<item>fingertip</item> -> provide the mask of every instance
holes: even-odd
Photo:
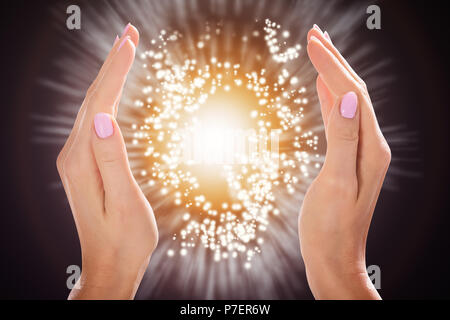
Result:
[[[314,35],[312,35],[310,39],[309,46],[318,45],[320,46],[321,45],[321,41]]]
[[[126,42],[130,39],[129,36],[125,36],[124,39],[123,37],[118,48],[118,50],[122,50],[121,49]]]
[[[116,45],[119,40],[120,39],[118,35],[116,35],[113,45],[113,47]]]
[[[336,57],[332,53],[319,39],[314,36],[312,36],[310,41],[307,47],[307,51],[311,61],[316,69],[318,73],[322,74],[323,73],[330,73],[332,70],[329,69],[332,64],[336,64],[336,66],[340,65],[340,64]],[[323,80],[327,80],[325,76]]]
[[[313,27],[313,29],[315,29],[319,31],[319,32],[323,32],[322,31],[318,25],[316,24],[314,24]]]
[[[313,57],[317,56],[318,53],[319,55],[321,48],[322,50],[322,44],[318,38],[314,36],[311,36],[310,40],[307,46],[307,51],[309,56],[313,61]],[[314,61],[313,62],[314,64]]]
[[[314,31],[313,27],[312,30],[311,28],[307,34],[307,42],[309,42],[314,32]]]
[[[135,54],[135,49],[136,49],[133,41],[131,40],[129,36],[127,36],[127,37],[123,39],[118,49],[119,52],[122,60],[123,59],[124,56],[128,62],[131,63],[133,62]]]
[[[122,38],[126,36],[128,36],[133,43],[135,47],[137,47],[139,42],[139,38],[140,38],[138,29],[133,25],[130,23],[128,23],[122,36]]]
[[[314,28],[312,28],[308,33],[307,38],[309,43],[309,41],[310,41],[312,37],[314,37],[318,40],[320,41],[320,38],[322,38],[323,33],[320,31]]]

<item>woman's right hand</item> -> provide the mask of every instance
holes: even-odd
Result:
[[[135,50],[140,36],[136,28],[128,24],[120,39],[116,38],[114,45],[97,77],[90,87],[77,116],[73,129],[57,160],[57,166],[75,221],[82,249],[82,272],[77,284],[70,294],[69,299],[126,299],[133,298],[145,271],[152,253],[158,243],[158,233],[155,218],[151,207],[134,178],[129,166],[125,144],[119,127],[115,119],[123,87],[135,56]]]

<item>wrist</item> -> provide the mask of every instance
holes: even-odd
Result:
[[[364,262],[359,262],[346,264],[336,261],[315,260],[313,261],[305,261],[305,265],[308,283],[315,298],[329,300],[376,300],[381,298],[370,279],[366,270]]]
[[[102,266],[93,266],[88,264],[84,264],[80,278],[75,287],[71,292],[68,299],[82,299],[91,300],[95,299],[104,300],[120,300],[133,299],[145,272],[148,262],[138,268],[130,266],[129,267],[118,264],[114,265],[110,264],[102,264]]]

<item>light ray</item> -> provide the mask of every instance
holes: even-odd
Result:
[[[115,39],[110,30],[120,31],[129,19],[139,28],[141,37],[135,64],[130,72],[119,110],[118,119],[126,140],[129,159],[136,179],[147,196],[156,214],[160,233],[159,247],[153,255],[148,274],[141,285],[138,298],[290,298],[298,296],[307,285],[301,281],[302,267],[298,243],[297,218],[303,196],[323,163],[326,144],[315,89],[315,72],[308,60],[304,48],[307,30],[315,23],[325,24],[335,43],[364,80],[374,84],[371,88],[375,107],[382,104],[377,92],[384,89],[391,79],[385,76],[389,61],[366,62],[373,45],[355,46],[358,40],[353,32],[362,22],[368,2],[362,1],[350,6],[343,6],[341,1],[328,2],[314,1],[175,1],[107,1],[87,2],[82,5],[83,24],[80,42],[74,43],[65,29],[61,31],[62,44],[71,55],[57,58],[53,67],[60,71],[57,78],[42,78],[41,85],[53,93],[55,108],[50,115],[34,115],[36,122],[36,142],[54,144],[61,147],[70,130],[86,90]],[[223,131],[250,130],[255,133],[243,142],[251,146],[250,139],[269,139],[271,130],[280,129],[278,157],[266,157],[256,162],[233,159],[231,164],[220,155],[208,162],[189,163],[183,156],[190,142],[198,147],[205,140],[204,149],[218,153],[211,137],[219,139]],[[398,128],[392,128],[386,136],[401,147],[411,142],[412,136],[406,131],[400,136]],[[185,139],[200,127],[202,135],[211,134],[208,140]],[[64,25],[60,13],[59,6],[55,11],[55,26]]]

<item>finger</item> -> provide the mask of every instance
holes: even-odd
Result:
[[[335,99],[333,95],[319,75],[317,78],[316,85],[319,100],[321,107],[321,112],[324,124],[325,130],[327,129],[328,123],[328,118],[331,110],[333,106],[334,102]]]
[[[137,28],[130,23],[128,23],[124,30],[122,34],[121,39],[126,38],[124,37],[129,36],[131,41],[133,42],[135,47],[138,47],[140,37]]]
[[[70,134],[67,140],[60,153],[59,158],[60,158],[59,163],[63,162],[67,155],[68,151],[71,147],[78,133],[80,126],[81,121],[85,116],[86,111],[86,107],[89,103],[91,97],[91,93],[95,91],[99,81],[102,79],[106,69],[107,69],[117,51],[119,44],[120,40],[128,36],[129,36],[131,41],[137,46],[139,42],[139,33],[137,29],[132,25],[129,22],[124,29],[120,38],[116,35],[112,48],[109,53],[96,78],[91,85],[89,89],[85,99],[82,104],[75,120],[74,125]]]
[[[314,27],[308,32],[307,39],[308,43],[311,39],[313,37],[317,38],[338,60],[341,64],[350,74],[356,81],[363,81],[357,74],[335,46],[333,44],[331,38],[327,32],[323,33],[318,27]]]
[[[131,186],[135,186],[135,181],[130,168],[127,156],[126,147],[120,129],[111,114],[99,113],[94,116],[94,132],[92,132],[92,145],[96,162],[102,179],[105,192],[110,196],[119,196]]]
[[[118,114],[119,105],[120,103],[123,91],[123,87],[122,90],[121,90],[117,99],[114,106],[114,111],[113,115],[115,119],[116,118]]]
[[[327,147],[326,156],[323,171],[330,176],[346,182],[348,178],[355,179],[357,176],[357,163],[360,121],[360,114],[358,110],[358,96],[353,92],[349,92],[342,97],[341,101],[334,105],[330,114],[328,126]]]
[[[345,94],[345,92],[354,91],[358,94],[360,115],[359,159],[358,172],[358,199],[361,198],[361,203],[370,203],[377,198],[379,192],[375,186],[381,185],[390,162],[391,157],[389,148],[380,129],[368,92],[363,83],[357,81],[351,77],[349,71],[341,65],[338,60],[315,36],[311,36],[311,39],[308,45],[308,53],[315,67],[329,89],[337,95]]]
[[[337,96],[342,96],[350,90],[358,92],[360,91],[358,84],[354,79],[346,68],[344,68],[340,62],[316,37],[312,36],[307,47],[308,54],[312,63],[317,71],[321,76],[323,81],[326,83],[328,88]]]
[[[93,95],[88,96],[83,106],[86,110],[82,116],[80,123],[80,127],[74,130],[75,134],[72,143],[65,156],[61,156],[68,158],[67,154],[72,153],[72,149],[75,154],[83,154],[86,159],[89,158],[87,154],[90,150],[90,141],[92,122],[95,114],[101,112],[106,112],[111,115],[115,113],[115,108],[119,98],[128,71],[134,59],[135,50],[134,45],[127,36],[118,44],[117,51],[108,67],[105,71],[105,75],[98,84],[96,91]],[[92,159],[91,163],[85,165],[96,168],[95,159]],[[91,182],[94,184],[97,178],[92,174]],[[57,162],[64,163],[65,159]]]
[[[62,162],[66,156],[68,151],[72,145],[76,135],[77,135],[80,125],[81,121],[85,115],[86,110],[86,106],[88,103],[90,98],[90,94],[87,94],[78,112],[73,126],[68,138],[59,155],[60,161],[58,162]],[[119,39],[120,38],[116,35],[113,46],[102,68],[104,68],[105,65],[114,51],[114,50]],[[90,91],[94,87],[95,81],[91,86]]]
[[[120,38],[116,36],[116,40],[115,41],[112,49],[108,55],[97,76],[93,83],[94,88],[102,78],[103,79],[105,71],[106,71],[109,65],[112,61],[114,56],[118,51],[118,47],[119,47],[121,42],[128,36],[133,43],[136,48],[139,42],[139,33],[137,29],[132,25],[129,22],[124,29]]]
[[[95,96],[95,100],[90,111],[91,115],[101,112],[113,114],[114,110],[114,106],[119,97],[126,80],[127,75],[134,61],[135,53],[135,46],[128,36],[123,39],[119,45],[117,54],[114,57],[111,63],[106,70],[103,78],[96,88]]]

